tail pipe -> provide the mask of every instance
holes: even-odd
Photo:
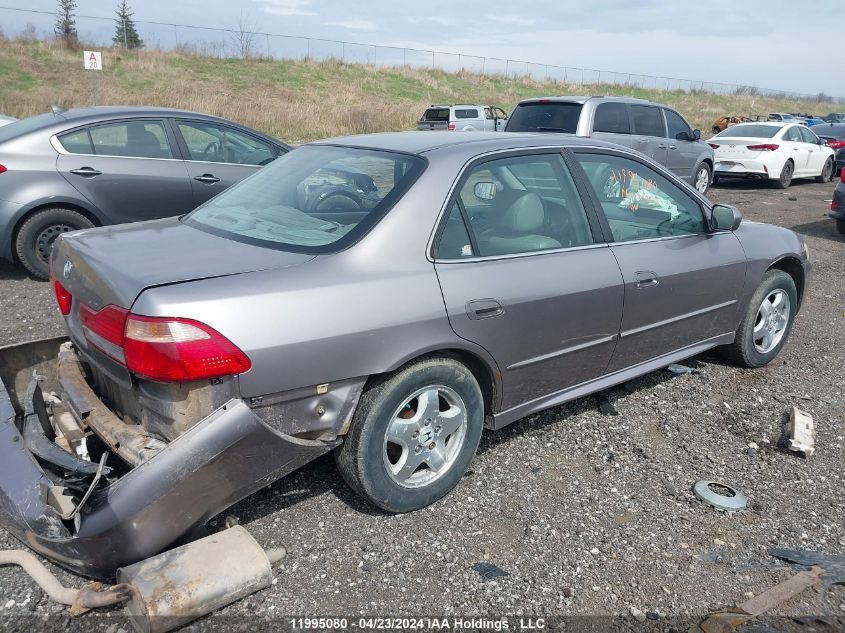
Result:
[[[31,576],[52,600],[70,606],[70,615],[80,615],[92,609],[125,603],[125,612],[138,633],[165,633],[272,585],[272,566],[283,558],[287,552],[282,547],[264,550],[244,528],[238,525],[116,571],[119,584],[104,589],[99,582],[87,584],[81,589],[66,588],[31,552],[20,550],[0,551],[0,565],[18,565]]]

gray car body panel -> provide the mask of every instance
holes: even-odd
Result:
[[[15,231],[26,216],[34,210],[50,206],[61,206],[83,212],[98,226],[183,214],[197,206],[192,191],[193,176],[188,173],[194,162],[183,155],[169,124],[169,120],[180,118],[224,125],[245,132],[285,152],[292,148],[277,140],[251,129],[211,115],[170,108],[103,106],[62,111],[42,116],[43,124],[37,128],[0,143],[1,162],[9,170],[0,176],[0,259],[13,259],[13,242]],[[135,119],[164,120],[174,157],[169,159],[102,156],[68,153],[52,138],[67,131],[96,124]],[[68,173],[81,167],[92,167],[104,173],[91,179]],[[228,174],[232,171],[226,163],[213,163]],[[241,164],[241,179],[256,168],[245,170]],[[231,184],[233,177],[228,175],[221,180]]]
[[[710,202],[654,162],[613,145],[569,135],[418,132],[333,139],[319,143],[415,153],[427,159],[427,168],[393,208],[354,244],[338,252],[313,257],[218,238],[173,219],[68,234],[59,240],[50,265],[77,301],[114,302],[140,315],[192,318],[211,326],[249,355],[252,369],[218,386],[222,390],[238,389],[224,407],[202,412],[205,417],[146,462],[98,494],[83,531],[57,542],[37,516],[21,516],[20,505],[43,510],[31,492],[41,477],[37,468],[8,472],[8,464],[23,463],[8,420],[0,435],[0,500],[14,533],[54,559],[81,571],[107,572],[115,565],[154,553],[229,504],[334,446],[347,430],[366,382],[431,352],[459,357],[488,379],[486,410],[488,427],[499,428],[524,416],[632,378],[733,340],[738,323],[767,268],[785,263],[800,270],[802,281],[811,268],[802,240],[791,230],[746,222],[738,230],[613,244],[602,225],[592,227],[596,245],[444,263],[431,256],[437,228],[463,174],[477,159],[533,151],[561,151],[583,198],[585,177],[572,156],[579,151],[622,153],[658,170],[695,197],[709,221]],[[648,260],[664,286],[649,300],[648,289],[633,289],[629,273]],[[109,364],[87,348],[73,312],[66,322],[81,359],[108,374]],[[502,303],[502,315],[473,321],[466,303],[493,298]],[[595,213],[597,201],[584,197],[588,213]],[[629,300],[634,292],[644,292],[642,301]],[[195,441],[203,450],[185,451]],[[125,375],[129,390],[137,380]],[[115,552],[126,541],[126,553]]]

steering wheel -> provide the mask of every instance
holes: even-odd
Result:
[[[213,141],[208,144],[203,152],[203,159],[208,160],[215,159],[219,157],[220,153],[220,145],[217,141]]]

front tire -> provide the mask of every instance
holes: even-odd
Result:
[[[775,188],[780,189],[785,189],[790,186],[794,172],[794,165],[792,161],[788,160],[783,167],[779,178],[772,181]]]
[[[826,162],[820,175],[815,178],[816,183],[826,183],[831,181],[833,177],[833,173],[834,167],[833,158],[829,158]]]
[[[41,210],[26,219],[18,231],[15,240],[15,249],[17,257],[24,267],[34,276],[39,279],[45,280],[49,279],[49,257],[55,239],[60,235],[67,232],[93,227],[93,223],[85,216],[73,210],[56,207]]]
[[[762,367],[772,361],[779,353],[789,336],[798,306],[796,286],[791,276],[780,270],[768,270],[750,302],[745,315],[738,328],[734,342],[719,349],[724,356],[738,365],[750,368]]]
[[[703,195],[705,195],[711,183],[712,171],[710,167],[707,163],[702,163],[696,168],[694,180],[694,185],[697,191]]]
[[[429,358],[407,366],[367,389],[358,404],[348,435],[334,454],[340,473],[351,488],[374,505],[389,512],[400,513],[420,509],[440,499],[455,487],[470,465],[479,444],[484,418],[484,405],[481,390],[472,373],[462,363],[450,358]]]

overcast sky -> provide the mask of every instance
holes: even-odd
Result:
[[[346,0],[135,0],[135,19],[235,29],[241,17],[258,31],[446,51],[559,65],[748,85],[814,94],[818,91],[845,97],[845,81],[842,77],[841,39],[839,31],[844,0],[771,0],[747,2],[742,0],[537,0],[527,2],[375,0],[353,2]],[[78,0],[79,15],[111,16],[117,1]],[[9,34],[24,17],[0,9],[0,22]],[[142,36],[169,47],[170,31],[145,33],[145,26],[138,26]],[[27,8],[53,11],[56,0],[29,0]],[[80,34],[95,27],[80,20]]]

